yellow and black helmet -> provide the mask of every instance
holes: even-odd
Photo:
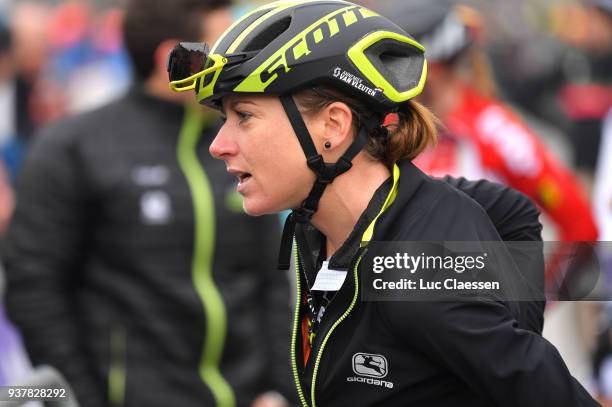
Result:
[[[387,133],[381,130],[382,117],[422,91],[425,81],[427,67],[424,55],[424,47],[388,19],[366,8],[340,0],[282,0],[258,8],[240,19],[225,32],[210,50],[206,44],[182,43],[177,45],[169,57],[168,66],[171,88],[178,91],[195,90],[198,102],[217,108],[221,107],[222,97],[232,93],[273,94],[278,96],[303,150],[308,167],[316,174],[316,180],[308,196],[299,208],[294,208],[285,223],[279,257],[279,268],[288,270],[295,224],[308,222],[317,210],[319,201],[327,185],[352,167],[352,160],[363,148],[371,132]],[[365,102],[375,113],[371,119],[362,121],[353,141],[336,163],[326,163],[316,148],[292,95],[299,90],[320,85],[333,87]]]
[[[262,6],[247,14],[228,28],[210,50],[203,44],[184,43],[177,45],[170,58],[168,67],[171,88],[178,91],[195,90],[198,102],[219,108],[221,96],[231,93],[289,94],[306,87],[323,84],[329,85],[370,103],[373,109],[383,112],[388,111],[419,94],[424,86],[427,68],[424,56],[424,48],[404,31],[386,18],[366,8],[340,0],[284,0]]]

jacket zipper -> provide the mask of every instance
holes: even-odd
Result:
[[[312,407],[316,407],[315,396],[315,385],[320,363],[324,349],[333,332],[339,324],[345,320],[353,309],[357,301],[359,290],[358,273],[357,271],[363,254],[358,258],[354,268],[355,289],[352,301],[346,310],[331,327],[325,336],[317,353],[316,359],[313,371],[311,386],[311,393]]]
[[[298,371],[296,357],[297,335],[299,331],[299,312],[301,304],[301,292],[300,273],[297,242],[294,238],[294,254],[296,278],[296,304],[294,316],[294,320],[290,352],[291,356],[292,368],[294,379],[300,403],[303,407],[309,407],[301,387]]]
[[[315,396],[315,385],[320,363],[324,349],[331,335],[338,325],[346,319],[355,306],[359,293],[358,268],[361,260],[365,252],[362,252],[357,259],[353,269],[355,282],[355,291],[351,302],[349,306],[339,319],[334,323],[326,334],[316,355],[311,384],[311,395],[312,407],[316,407]],[[297,291],[295,318],[292,337],[291,354],[291,358],[294,377],[299,398],[302,406],[309,407],[303,394],[299,379],[295,354],[297,339],[299,312],[301,301],[301,286],[300,281],[297,240],[294,240],[295,244],[296,277]],[[372,221],[362,236],[362,242],[369,242],[372,238],[375,224],[380,215],[393,203],[397,195],[400,172],[398,165],[394,163],[393,170],[393,186],[384,203],[382,208],[377,215]]]

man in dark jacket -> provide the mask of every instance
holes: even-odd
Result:
[[[243,213],[233,180],[228,178],[224,164],[210,157],[206,147],[218,128],[215,117],[194,106],[185,108],[182,99],[167,88],[166,57],[177,41],[213,40],[228,24],[227,0],[130,0],[127,6],[124,23],[125,44],[133,59],[136,84],[124,98],[98,110],[65,120],[42,130],[31,149],[18,185],[19,202],[7,239],[6,267],[8,284],[7,303],[9,314],[21,331],[33,363],[53,365],[69,380],[82,407],[129,406],[276,406],[285,404],[267,391],[291,394],[287,346],[290,322],[288,278],[274,268],[279,229],[276,217],[249,218]]]

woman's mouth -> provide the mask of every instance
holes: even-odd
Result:
[[[238,179],[237,192],[242,193],[245,187],[245,186],[251,178],[252,174],[247,172],[232,168],[228,168],[228,173],[234,176]]]
[[[238,180],[239,184],[245,182],[251,177],[251,173],[232,168],[228,168],[227,171],[229,174],[235,176]]]
[[[239,173],[237,176],[240,185],[241,184],[245,182],[249,180],[247,179],[250,179],[251,175],[250,173],[243,172],[245,173]]]

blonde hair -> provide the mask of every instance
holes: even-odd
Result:
[[[388,131],[388,137],[380,137],[373,133],[368,135],[368,139],[364,149],[372,158],[383,163],[390,169],[397,162],[403,160],[413,160],[429,146],[435,145],[437,138],[437,126],[439,122],[432,112],[419,103],[413,100],[409,100],[399,106],[397,113],[397,119],[386,126]],[[343,102],[350,108],[353,114],[353,130],[357,132],[361,124],[376,118],[376,113],[365,103],[355,98],[346,95],[338,90],[324,86],[302,90],[294,95],[295,99],[303,114],[316,114],[333,102]]]

